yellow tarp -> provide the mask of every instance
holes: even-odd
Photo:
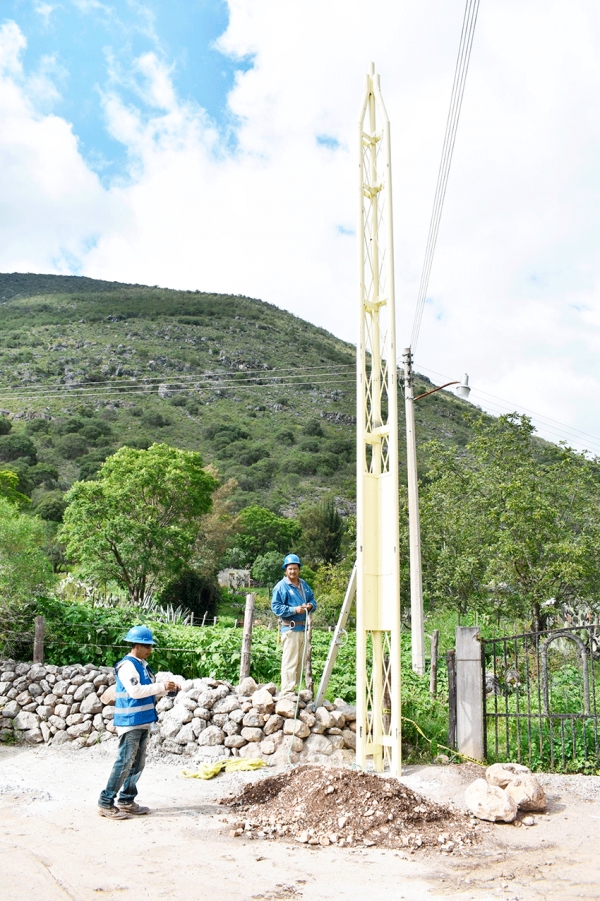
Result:
[[[232,758],[227,760],[223,760],[216,763],[207,763],[199,765],[197,772],[193,772],[185,769],[181,770],[183,778],[197,778],[207,780],[214,777],[223,770],[228,773],[231,772],[250,771],[260,769],[266,765],[264,760],[256,758],[249,759],[241,758]]]

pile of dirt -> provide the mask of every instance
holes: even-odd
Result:
[[[233,828],[230,834],[273,839],[295,840],[308,845],[377,846],[414,850],[434,847],[447,852],[463,849],[477,841],[477,825],[466,814],[418,795],[397,779],[368,774],[362,771],[318,766],[303,766],[291,771],[247,785],[238,796],[224,799],[220,802],[243,813],[244,821]]]

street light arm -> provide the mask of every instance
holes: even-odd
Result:
[[[429,391],[421,394],[413,398],[413,401],[416,401],[439,391],[451,385],[455,384],[459,384],[458,380],[454,380],[444,384]]]

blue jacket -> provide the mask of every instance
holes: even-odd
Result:
[[[154,680],[152,671],[136,658],[131,655],[128,655],[115,665],[116,681],[116,689],[114,721],[114,727],[132,727],[144,725],[157,721],[158,717],[155,708],[156,697],[152,696],[139,699],[132,698],[128,693],[119,676],[119,666],[126,660],[133,663],[139,675],[141,685],[153,684]]]
[[[312,589],[304,580],[300,579],[300,588],[294,587],[285,577],[276,584],[273,590],[271,608],[276,617],[288,622],[292,621],[297,624],[293,627],[283,625],[281,629],[282,633],[288,631],[305,631],[306,617],[305,613],[295,614],[295,608],[309,602],[313,605],[311,613],[315,611],[317,606]]]

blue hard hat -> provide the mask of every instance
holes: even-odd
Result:
[[[295,554],[288,554],[284,559],[282,566],[282,568],[284,571],[289,564],[297,564],[300,568],[301,564],[300,558]]]
[[[142,625],[131,627],[124,639],[125,642],[133,644],[155,645],[157,644],[153,637],[151,630],[147,627]]]

